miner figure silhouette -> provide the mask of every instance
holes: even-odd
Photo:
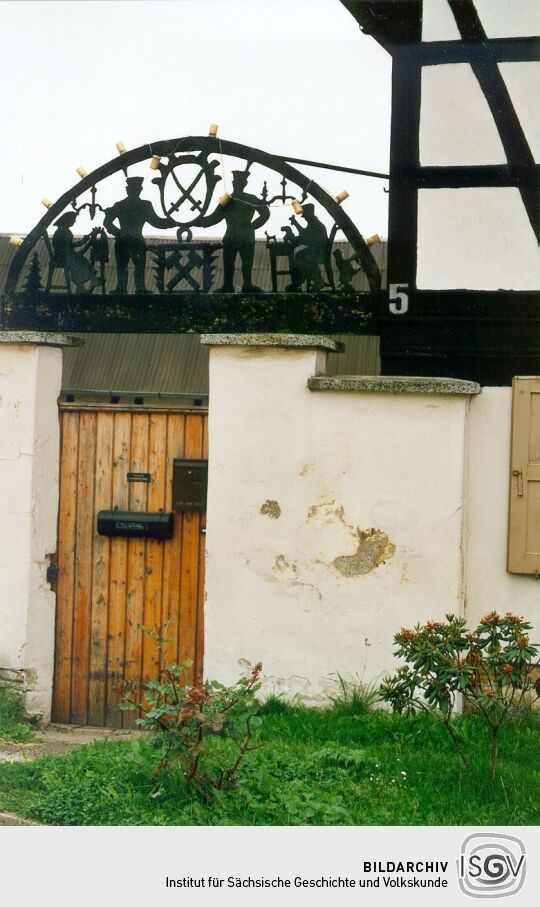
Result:
[[[145,282],[146,245],[143,235],[143,228],[147,222],[155,227],[166,228],[177,225],[172,219],[160,217],[154,210],[151,202],[140,198],[144,177],[126,177],[127,197],[107,209],[103,227],[115,238],[115,255],[117,275],[117,286],[113,293],[127,294],[127,278],[129,261],[133,262],[136,293],[148,293]],[[114,225],[116,220],[120,226]]]
[[[198,226],[205,228],[211,227],[224,220],[226,225],[223,241],[224,284],[217,292],[234,292],[234,271],[237,254],[241,261],[243,283],[242,292],[261,292],[261,289],[252,283],[252,274],[255,244],[255,231],[266,223],[270,215],[268,206],[260,197],[244,192],[249,176],[249,169],[245,171],[233,171],[233,180],[232,195],[226,204],[219,204],[211,214],[200,217],[190,223],[190,227]]]

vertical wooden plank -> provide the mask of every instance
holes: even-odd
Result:
[[[128,541],[125,537],[111,538],[111,547],[109,593],[108,646],[106,709],[106,725],[112,727],[122,727],[122,712],[118,709],[119,698],[112,688],[124,678],[124,658],[125,642],[128,548]],[[131,431],[132,417],[130,413],[115,413],[114,418],[114,432],[112,474],[112,507],[127,511],[129,502],[129,488],[127,478],[130,463]]]
[[[175,513],[175,524],[174,537],[165,544],[163,555],[163,597],[162,617],[163,623],[171,622],[166,635],[171,641],[164,648],[162,667],[178,662],[178,645],[180,610],[180,586],[182,547],[182,513]],[[165,508],[169,512],[172,508],[173,460],[184,456],[185,415],[177,414],[169,414],[168,419],[166,462],[166,489]]]
[[[148,470],[151,476],[151,482],[148,488],[148,510],[152,512],[165,511],[166,480],[167,414],[151,414],[149,424]],[[166,542],[148,538],[146,548],[144,615],[144,626],[150,630],[162,626],[162,591],[163,569],[163,549]],[[157,679],[160,669],[159,651],[154,640],[144,634],[143,639],[142,680]]]
[[[111,687],[124,677],[139,684],[142,678],[157,676],[153,645],[144,643],[141,625],[154,626],[173,618],[169,636],[174,637],[163,662],[191,659],[194,665],[186,682],[202,675],[203,638],[204,538],[200,531],[206,516],[195,513],[176,514],[174,539],[164,542],[140,539],[106,539],[96,535],[96,516],[99,509],[169,511],[172,506],[172,477],[174,457],[207,458],[207,414],[168,414],[85,412],[65,412],[63,418],[59,534],[59,575],[55,667],[54,716],[56,721],[132,726],[135,713],[121,713]],[[127,472],[151,472],[152,484],[127,483]]]
[[[512,432],[512,445],[511,449],[507,570],[513,573],[540,574],[540,466],[538,462],[540,452],[540,378],[514,377],[513,383]]]
[[[74,613],[71,706],[71,721],[76,724],[88,724],[88,677],[90,661],[89,655],[92,579],[92,554],[94,527],[94,515],[93,510],[96,439],[96,412],[81,412],[80,417],[79,448],[79,461],[77,483],[77,510],[76,533]]]
[[[129,538],[128,542],[125,647],[125,661],[124,676],[127,681],[133,682],[139,687],[141,683],[143,622],[145,587],[146,539]],[[132,415],[132,427],[131,450],[129,472],[148,472],[149,417],[145,412]],[[138,511],[146,511],[148,485],[144,483],[130,483],[129,494],[129,510]],[[136,712],[123,712],[123,727],[133,727],[137,716]]]
[[[527,459],[528,444],[530,433],[530,392],[528,379],[515,377],[513,381],[511,442],[511,452],[508,537],[508,561],[507,566],[509,572],[518,572],[525,568],[524,557],[526,546],[527,503],[524,475]]]
[[[508,560],[507,567],[509,572],[525,571],[525,564],[527,517],[527,490],[525,477],[530,431],[530,385],[528,379],[515,377],[513,380],[510,483],[508,537]]]
[[[205,565],[206,535],[202,530],[206,530],[206,513],[201,514],[200,530],[199,559],[196,628],[195,655],[195,678],[197,682],[201,682],[203,678],[204,654],[204,612],[205,590]],[[201,455],[202,459],[208,459],[208,416],[204,414],[201,418],[202,424],[202,444]]]
[[[107,633],[109,596],[110,539],[97,533],[97,515],[100,510],[111,510],[111,481],[114,417],[112,413],[101,412],[97,414],[93,526],[94,538],[93,542],[90,653],[88,703],[88,724],[96,726],[103,726],[105,722],[105,707],[107,672]]]
[[[195,677],[195,667],[194,663],[197,629],[197,604],[198,600],[200,532],[201,521],[199,512],[187,511],[183,514],[182,556],[182,567],[180,587],[180,621],[179,656],[181,661],[189,660],[193,663],[187,675],[187,682],[192,683]],[[200,458],[203,438],[202,421],[200,415],[188,414],[186,418],[185,447],[184,457],[189,458]]]
[[[528,455],[528,464],[536,464],[540,463],[540,381],[537,379],[531,381],[530,418],[530,431]]]
[[[526,475],[527,517],[527,523],[525,543],[526,556],[530,572],[540,575],[540,437],[540,380],[533,378],[530,382],[530,402],[529,421],[530,419],[528,442],[525,452],[526,456]]]
[[[79,414],[75,412],[60,413],[61,423],[60,492],[58,530],[58,575],[56,613],[55,668],[52,716],[54,722],[68,723],[70,719],[74,589],[75,555],[75,536],[77,513],[77,489]]]

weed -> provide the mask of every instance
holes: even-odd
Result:
[[[372,684],[367,684],[361,681],[359,677],[352,681],[347,681],[338,673],[337,673],[335,682],[337,686],[337,690],[335,694],[329,694],[328,698],[332,704],[336,714],[353,714],[360,715],[370,711],[381,697],[380,696],[378,685]]]
[[[30,720],[26,712],[22,695],[8,685],[0,684],[0,739],[17,743],[26,742],[32,738],[32,731],[30,725]]]
[[[278,696],[272,695],[265,700],[262,704],[260,710],[260,715],[282,715],[288,713],[289,707],[285,700]]]

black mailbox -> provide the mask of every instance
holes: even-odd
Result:
[[[99,511],[97,518],[97,526],[98,534],[111,537],[138,537],[158,539],[169,539],[173,537],[174,531],[174,513],[125,512],[117,510],[111,511]]]
[[[173,510],[178,511],[193,511],[204,512],[206,508],[207,494],[208,460],[173,459]]]

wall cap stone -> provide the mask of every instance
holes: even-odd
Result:
[[[239,346],[262,347],[303,348],[312,348],[334,352],[343,352],[346,346],[340,342],[321,335],[314,335],[267,333],[255,334],[202,334],[200,344],[212,346]]]
[[[34,332],[28,331],[0,331],[0,343],[29,344],[38,346],[61,347],[72,347],[84,345],[84,339],[61,333]]]
[[[466,395],[475,395],[481,393],[481,387],[478,383],[459,379],[434,377],[384,376],[337,376],[333,377],[317,376],[308,379],[307,386],[312,391],[324,391],[375,392],[396,394],[400,393]]]

